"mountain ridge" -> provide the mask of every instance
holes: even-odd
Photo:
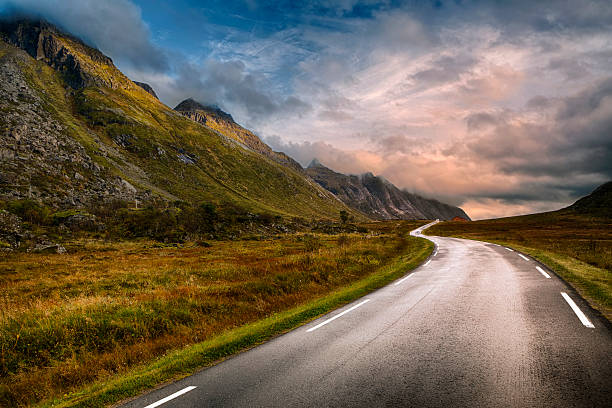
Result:
[[[370,171],[360,175],[346,175],[334,171],[325,166],[318,159],[313,159],[306,169],[306,173],[322,186],[334,194],[347,205],[375,219],[433,219],[438,218],[444,220],[460,217],[469,220],[469,216],[460,208],[456,207],[401,190],[381,176],[374,176]]]
[[[339,202],[335,197],[298,171],[252,149],[246,149],[207,127],[193,121],[162,103],[151,94],[130,80],[113,65],[110,58],[46,22],[26,20],[0,21],[0,126],[0,197],[7,199],[31,198],[59,208],[97,204],[114,199],[145,202],[172,202],[180,200],[196,203],[204,201],[222,205],[235,205],[250,211],[302,217],[337,218],[340,210],[348,210],[360,219],[364,217]]]

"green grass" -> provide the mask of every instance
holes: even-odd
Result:
[[[567,210],[555,212],[472,222],[443,222],[428,229],[427,234],[481,240],[511,247],[530,255],[546,265],[577,290],[593,307],[601,312],[608,320],[612,321],[612,222],[609,218],[588,216]]]

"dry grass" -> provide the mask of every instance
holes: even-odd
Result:
[[[183,248],[159,247],[148,242],[109,243],[84,242],[78,251],[66,255],[12,254],[0,259],[0,292],[1,296],[0,337],[0,405],[26,405],[74,390],[94,381],[100,381],[183,346],[200,342],[223,332],[264,318],[320,297],[369,275],[423,245],[394,232],[400,224],[404,233],[418,223],[396,223],[394,228],[382,227],[379,234],[321,235],[302,234],[288,235],[265,241],[217,241],[210,249],[187,245]]]

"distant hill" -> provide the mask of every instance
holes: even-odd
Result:
[[[395,186],[381,177],[377,177],[370,173],[359,175],[345,175],[334,171],[326,167],[315,158],[306,169],[306,173],[322,186],[334,194],[347,205],[358,210],[375,219],[437,219],[447,220],[459,217],[466,220],[470,219],[462,209],[400,190]]]
[[[77,207],[114,200],[209,202],[236,205],[250,211],[295,216],[337,219],[341,209],[362,217],[310,179],[287,156],[273,152],[254,135],[236,125],[230,115],[193,105],[180,113],[161,103],[149,85],[134,83],[115,67],[111,59],[73,36],[44,21],[20,19],[0,21],[0,177],[0,199],[17,199],[30,197],[55,207]],[[198,121],[195,114],[183,116],[186,112],[200,112],[203,119]]]
[[[612,181],[608,181],[597,188],[590,194],[580,199],[565,209],[582,214],[589,214],[599,216],[603,216],[608,218],[612,218]]]

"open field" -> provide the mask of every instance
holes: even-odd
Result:
[[[580,215],[567,210],[533,215],[469,222],[443,222],[427,230],[428,235],[450,236],[487,241],[509,246],[526,253],[543,262],[574,287],[585,297],[593,307],[601,311],[612,322],[612,220],[608,218]]]
[[[400,275],[426,257],[432,248],[428,242],[405,235],[423,222],[394,222],[368,225],[369,233],[336,235],[316,234],[289,234],[262,241],[215,241],[210,248],[187,244],[177,247],[146,241],[107,243],[100,241],[83,241],[67,254],[50,254],[10,253],[0,259],[0,302],[0,406],[29,405],[52,397],[56,398],[96,381],[100,384],[135,367],[142,367],[160,357],[189,345],[213,340],[220,334],[238,330],[248,337],[222,353],[218,351],[209,358],[199,355],[196,363],[184,361],[192,370],[312,318]],[[270,326],[249,337],[250,324],[279,316],[296,307],[303,311],[283,324]],[[170,369],[148,379],[153,382],[171,378],[178,373]],[[343,294],[342,290],[360,282],[368,283]],[[309,309],[308,305],[322,298],[329,300]],[[140,388],[127,390],[127,395]]]

